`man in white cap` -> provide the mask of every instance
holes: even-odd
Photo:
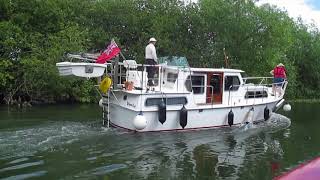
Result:
[[[151,39],[150,37],[149,44],[146,46],[145,51],[145,60],[146,60],[145,64],[150,65],[156,65],[157,63],[157,57],[155,45],[156,43],[156,39],[152,37]],[[152,66],[147,66],[146,68],[148,75],[148,85],[150,86],[154,86],[153,79],[157,68]]]

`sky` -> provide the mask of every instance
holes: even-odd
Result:
[[[287,11],[289,16],[295,19],[299,17],[301,17],[306,24],[309,24],[314,23],[320,30],[320,0],[258,0],[260,1],[255,4],[259,5],[267,3],[274,5],[275,5],[281,9]]]

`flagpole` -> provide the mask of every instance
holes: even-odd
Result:
[[[114,68],[113,81],[113,89],[117,89],[117,85],[119,81],[118,80],[119,63],[119,56],[116,56],[115,59],[114,63],[114,67],[113,70]]]
[[[126,60],[126,59],[122,52],[120,50],[120,54],[123,59]],[[111,42],[114,42],[116,45],[114,38],[112,38]]]
[[[120,50],[120,54],[123,59],[126,60],[126,59],[122,52]]]

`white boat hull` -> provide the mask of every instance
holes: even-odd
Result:
[[[158,111],[143,111],[143,115],[147,121],[147,125],[144,129],[140,130],[136,130],[133,121],[139,112],[134,110],[122,107],[115,104],[111,104],[110,109],[110,121],[112,125],[129,130],[136,131],[146,132],[147,131],[160,131],[183,130],[202,129],[209,128],[228,127],[228,114],[231,109],[230,107],[222,108],[196,109],[188,110],[187,126],[183,129],[180,124],[180,110],[167,110],[166,117],[166,121],[162,124],[159,122]],[[255,122],[264,120],[264,110],[267,105],[271,113],[276,105],[277,101],[271,103],[252,106],[245,106],[233,107],[232,110],[234,114],[234,121],[233,125],[240,125],[245,123],[249,120],[249,113],[251,108],[254,107],[253,120]]]

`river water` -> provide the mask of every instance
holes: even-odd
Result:
[[[270,120],[247,129],[241,128],[230,128],[183,132],[135,133],[112,128],[108,129],[101,127],[101,109],[96,105],[56,105],[27,108],[25,109],[9,108],[5,106],[0,107],[0,179],[101,179],[105,180],[114,179],[231,179],[270,179],[302,163],[312,159],[320,155],[320,110],[320,104],[293,103],[291,112],[280,111],[272,115]]]

